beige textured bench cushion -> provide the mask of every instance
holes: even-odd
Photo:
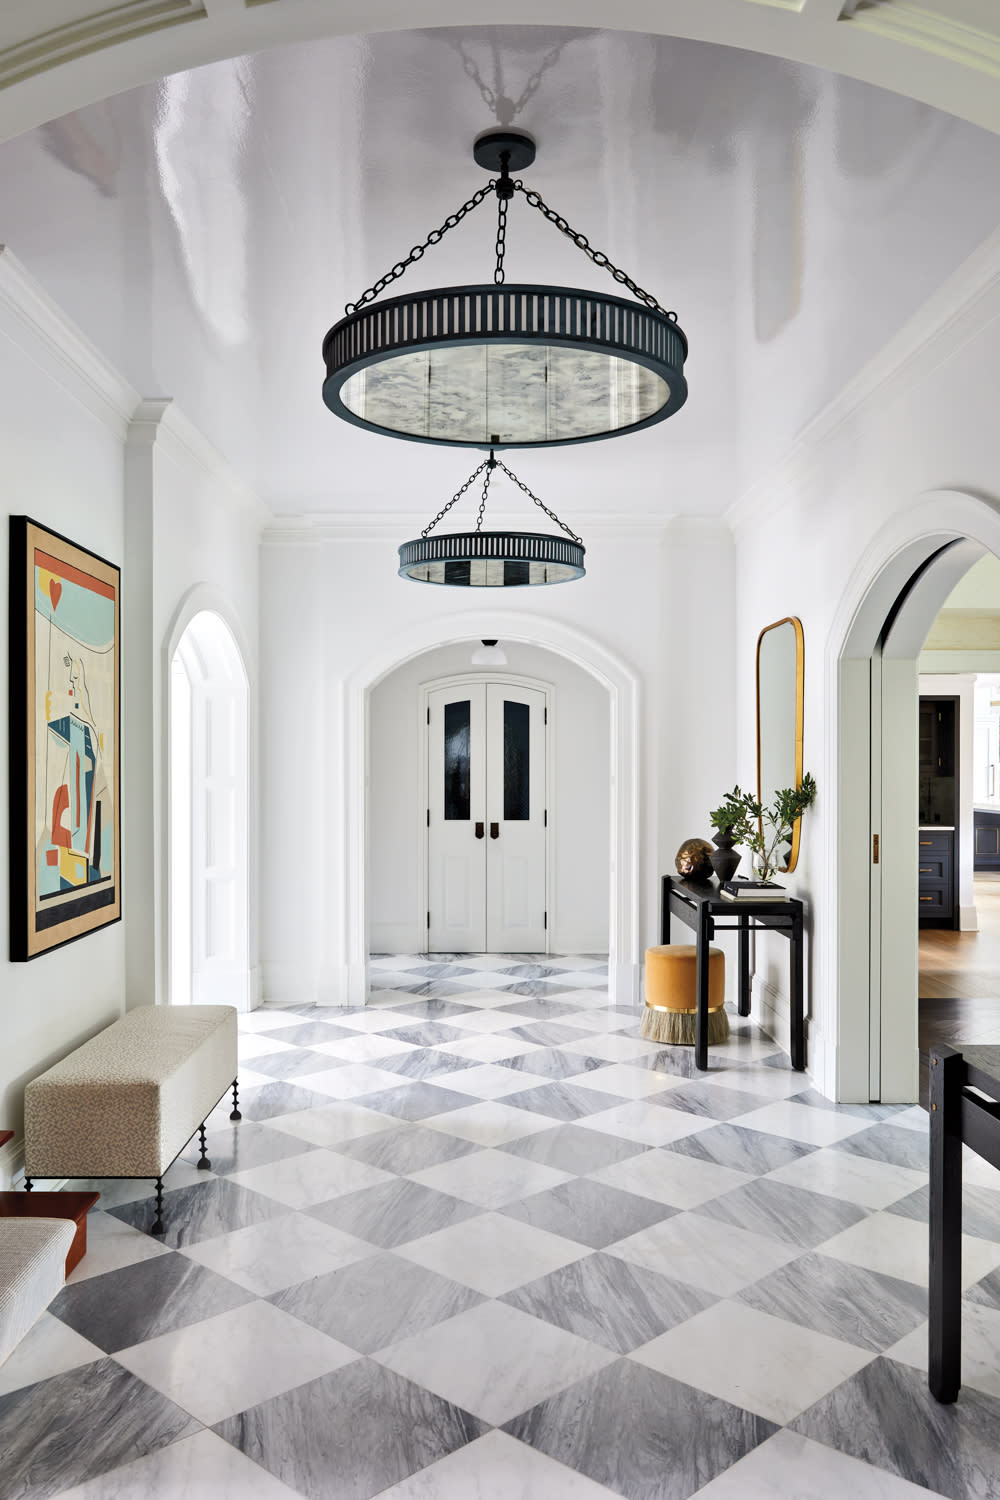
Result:
[[[30,1178],[135,1176],[159,1178],[237,1076],[237,1010],[229,1006],[143,1007],[127,1014],[27,1085],[25,1092],[25,1172]]]
[[[0,1218],[0,1364],[6,1359],[64,1284],[66,1258],[77,1228],[71,1220],[64,1218]]]

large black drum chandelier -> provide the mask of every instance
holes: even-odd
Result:
[[[534,161],[535,144],[528,134],[503,129],[479,137],[472,153],[481,167],[498,173],[358,299],[325,336],[323,398],[333,413],[369,431],[410,440],[490,449],[547,446],[597,440],[649,427],[678,411],[688,395],[684,372],[688,344],[674,313],[667,311],[514,175]],[[596,264],[605,268],[636,300],[558,286],[504,283],[507,207],[516,193],[522,195]],[[435,289],[377,301],[381,293],[491,195],[498,201],[498,224],[493,282]]]

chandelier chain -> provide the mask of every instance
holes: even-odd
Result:
[[[553,521],[575,542],[582,545],[582,538],[574,533],[569,526],[560,519],[556,513],[552,510],[519,478],[500,460],[495,460],[496,466],[500,468],[515,485],[519,488]]]
[[[490,460],[486,458],[475,470],[451,499],[437,514],[434,518],[421,532],[421,537],[425,539],[433,529],[470,488],[481,473],[489,468]]]
[[[423,242],[412,247],[407,256],[394,264],[392,268],[360,296],[357,301],[346,305],[345,312],[350,315],[374,299],[389,285],[403,274],[409,266],[422,258],[426,249],[437,244],[449,230],[455,227],[496,190],[496,180],[492,179],[470,197],[457,211],[449,215],[440,227],[431,231]],[[498,236],[498,269],[502,270],[502,259],[499,233]],[[506,204],[501,204],[504,220]]]
[[[639,286],[627,273],[615,266],[606,253],[594,249],[585,235],[571,227],[566,220],[547,205],[537,191],[527,189],[520,178],[513,181],[513,189],[522,193],[529,205],[539,210],[545,218],[565,235],[597,265],[607,270],[617,282],[627,287],[633,295],[651,309],[665,316],[673,322],[677,321],[676,311],[666,311],[658,302],[654,296]]]
[[[490,485],[494,468],[498,466],[498,462],[495,458],[492,449],[489,458],[486,462],[486,470],[481,499],[477,517],[476,532],[481,532],[483,524]]]
[[[494,283],[501,286],[505,280],[504,261],[506,242],[506,233],[508,202],[508,197],[498,194],[498,222],[496,242],[496,266],[494,272]]]

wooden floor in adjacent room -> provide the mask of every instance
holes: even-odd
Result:
[[[976,875],[974,890],[980,928],[978,932],[923,929],[919,934],[919,1046],[921,1054],[921,1103],[926,1101],[926,1056],[931,1046],[942,1044],[958,1046],[963,1043],[1000,1044],[1000,874]]]

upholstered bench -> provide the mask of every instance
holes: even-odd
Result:
[[[0,1364],[8,1357],[64,1284],[66,1259],[74,1240],[76,1227],[72,1220],[64,1218],[0,1219]]]
[[[229,1006],[169,1006],[136,1008],[29,1083],[25,1091],[25,1185],[29,1192],[33,1178],[152,1178],[156,1180],[156,1216],[150,1232],[162,1235],[163,1175],[196,1131],[200,1131],[201,1156],[198,1167],[209,1168],[203,1123],[231,1086],[234,1094],[231,1118],[238,1121],[236,1009]]]

